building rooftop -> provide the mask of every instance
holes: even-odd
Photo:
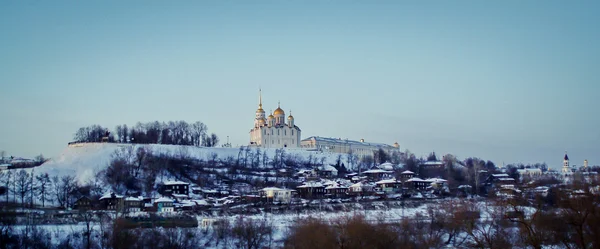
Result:
[[[363,142],[352,140],[336,138],[331,138],[315,136],[312,136],[302,140],[303,141],[308,141],[313,139],[317,141],[333,143],[339,143],[351,145],[375,146],[381,147],[385,147],[396,148],[391,145],[383,143],[377,143]]]

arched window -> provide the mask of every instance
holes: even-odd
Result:
[[[280,133],[279,128],[277,131],[279,131],[277,133],[279,134],[277,134],[279,137]]]
[[[287,130],[284,130],[284,135],[287,136]]]
[[[291,133],[292,137],[294,134],[294,130],[292,128]]]
[[[267,133],[266,128],[264,131],[264,135],[268,134]]]

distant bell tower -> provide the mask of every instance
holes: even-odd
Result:
[[[586,169],[587,171],[588,165],[588,160],[586,160],[588,159],[584,160],[584,169]]]
[[[562,171],[563,173],[567,173],[571,172],[571,170],[569,166],[569,160],[566,150],[565,153],[563,160],[563,166]]]

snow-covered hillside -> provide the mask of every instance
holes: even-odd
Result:
[[[71,144],[58,156],[36,168],[36,174],[41,173],[47,173],[51,176],[74,175],[79,182],[83,183],[95,175],[95,173],[107,167],[115,151],[125,147],[135,147],[133,148],[143,147],[155,153],[173,155],[178,155],[185,153],[193,158],[207,160],[212,154],[216,154],[220,159],[224,159],[230,156],[236,158],[240,148],[200,147],[173,145],[147,144],[128,144],[106,143],[81,143],[79,144]],[[335,164],[339,153],[328,153],[309,151],[298,149],[285,149],[285,155],[295,155],[305,160],[311,155],[318,158],[326,157],[325,164]],[[275,149],[260,149],[267,152],[268,157],[272,158],[275,154]],[[343,162],[347,165],[345,154],[342,158]]]

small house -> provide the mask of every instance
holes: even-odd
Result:
[[[303,198],[307,199],[318,198],[323,197],[325,194],[325,187],[323,184],[316,182],[305,182],[304,184],[297,187],[296,187],[298,195]]]
[[[94,207],[94,203],[90,198],[86,196],[83,196],[76,200],[74,207],[74,209],[81,210],[89,210],[93,208]]]
[[[189,186],[190,184],[185,182],[179,181],[166,181],[161,183],[160,183],[158,187],[158,191],[160,194],[170,196],[174,194],[185,195],[189,195]]]
[[[122,212],[124,207],[124,197],[111,192],[100,197],[101,207],[106,210],[110,210],[120,212]]]
[[[144,203],[143,198],[141,197],[126,197],[124,200],[124,211],[127,212],[138,212],[142,211]]]
[[[292,196],[294,190],[288,189],[283,189],[275,187],[266,187],[268,188],[264,188],[259,191],[261,197],[266,198],[267,202],[271,201],[272,202],[287,203],[291,202]]]
[[[173,204],[174,202],[172,199],[164,197],[163,197],[156,199],[154,202],[156,209],[157,212],[174,212],[174,208]]]

